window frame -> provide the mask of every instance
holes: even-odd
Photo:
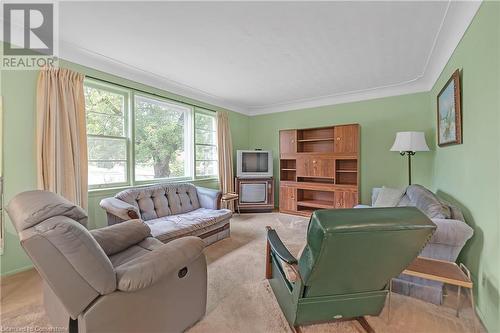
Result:
[[[187,165],[187,172],[188,176],[179,177],[157,178],[149,180],[136,180],[135,169],[136,164],[135,157],[135,137],[136,123],[135,125],[136,115],[135,100],[136,96],[155,100],[161,102],[175,104],[179,106],[188,108],[187,119],[184,124],[189,125],[184,128],[185,141],[184,148],[191,146],[192,148],[194,143],[192,134],[190,136],[192,119],[194,119],[194,107],[190,105],[185,104],[155,95],[142,92],[134,92],[131,100],[133,112],[132,114],[133,120],[132,118],[133,127],[131,135],[132,154],[133,158],[131,162],[131,166],[133,169],[131,186],[153,184],[161,182],[170,182],[189,181],[194,179],[193,168],[191,160],[191,155],[193,155],[193,151],[189,151],[186,157]]]
[[[123,112],[124,112],[123,136],[98,135],[86,133],[87,143],[89,137],[99,138],[124,140],[126,145],[126,158],[125,163],[126,169],[124,182],[119,182],[88,185],[88,189],[102,189],[127,186],[132,183],[130,176],[130,160],[131,162],[129,129],[130,125],[130,90],[122,88],[109,84],[86,78],[84,82],[84,87],[87,86],[96,89],[104,90],[115,94],[122,95],[124,98]],[[90,158],[87,159],[87,165],[91,162]],[[85,109],[85,119],[87,119],[87,112]],[[87,123],[86,128],[87,130]]]
[[[210,116],[214,118],[215,122],[215,129],[214,133],[215,133],[217,137],[217,120],[215,112],[198,107],[195,107],[195,111],[193,119],[194,122],[193,127],[193,136],[194,140],[193,151],[193,165],[194,179],[204,180],[209,179],[219,179],[218,170],[216,174],[203,176],[198,176],[196,172],[196,162],[198,161],[196,158],[196,145],[213,146],[216,148],[216,155],[218,152],[217,141],[214,145],[208,144],[198,144],[196,140],[196,114],[198,113]],[[218,158],[215,160],[209,160],[212,161],[217,161],[217,171],[218,169],[218,162],[219,164]],[[207,160],[199,160],[202,161],[209,161]]]
[[[84,87],[88,86],[97,89],[101,89],[124,96],[124,137],[121,137],[87,134],[86,137],[96,137],[124,139],[126,143],[127,160],[125,161],[126,169],[126,181],[114,183],[93,185],[88,185],[89,191],[107,190],[117,188],[124,188],[136,186],[142,186],[168,182],[172,183],[190,181],[207,181],[212,180],[217,181],[219,178],[218,172],[216,175],[197,176],[196,171],[196,124],[195,120],[197,112],[212,116],[216,119],[215,111],[210,110],[194,105],[174,100],[170,98],[128,87],[102,81],[98,79],[89,78],[85,78],[84,83]],[[135,101],[136,96],[142,97],[180,106],[189,109],[188,116],[185,128],[185,142],[187,175],[183,177],[157,178],[148,180],[136,180],[135,171],[135,135],[136,125],[135,116],[136,114]]]

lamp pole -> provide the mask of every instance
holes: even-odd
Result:
[[[408,173],[409,185],[411,185],[411,156],[415,155],[415,152],[413,151],[402,151],[404,152],[400,152],[400,154],[401,156],[408,155]]]

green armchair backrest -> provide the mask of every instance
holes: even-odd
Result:
[[[290,325],[295,326],[344,318],[356,318],[368,315],[377,315],[382,311],[388,291],[388,285],[391,279],[397,276],[416,258],[431,236],[436,227],[424,214],[414,207],[390,208],[319,210],[312,214],[307,233],[307,243],[298,261],[299,280],[292,282],[286,277],[283,260],[292,264],[295,260],[284,247],[274,231],[268,232],[270,273],[266,275],[281,308]]]
[[[305,287],[303,296],[314,296],[346,294],[382,290],[391,278],[397,276],[419,253],[435,229],[435,225],[416,208],[375,208],[371,209],[353,209],[321,210],[315,211],[310,220],[307,237],[307,244],[299,260],[299,269]]]

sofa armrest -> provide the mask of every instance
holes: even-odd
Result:
[[[135,207],[123,201],[116,198],[110,197],[111,198],[106,198],[100,201],[100,206],[107,211],[107,212],[120,218],[123,220],[138,219],[140,218],[140,213],[137,207]]]
[[[133,245],[139,243],[150,236],[151,230],[143,221],[135,219],[136,220],[130,220],[114,225],[92,230],[90,232],[94,238],[108,256],[115,254],[124,250]]]
[[[155,284],[160,281],[165,277],[179,271],[179,277],[183,277],[180,272],[202,255],[205,244],[199,237],[187,236],[167,243],[156,249],[144,255],[129,261],[117,267],[116,266],[117,288],[122,291],[130,292],[146,288]]]
[[[220,209],[220,204],[222,195],[222,191],[197,186],[196,188],[200,205],[202,208],[213,209]]]
[[[454,246],[464,246],[467,240],[471,238],[473,234],[473,229],[463,221],[451,219],[431,219],[436,224],[437,228],[429,242],[435,244],[442,244]]]

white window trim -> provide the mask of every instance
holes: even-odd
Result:
[[[109,138],[125,140],[126,144],[126,175],[125,173],[126,180],[123,182],[116,182],[104,184],[100,184],[88,185],[89,189],[101,189],[105,188],[126,186],[131,184],[130,172],[129,172],[131,156],[130,155],[130,138],[129,134],[130,102],[130,91],[113,85],[90,79],[85,79],[84,86],[88,86],[97,89],[101,89],[115,94],[122,95],[124,98],[123,112],[124,110],[124,120],[123,137],[117,136],[87,134],[86,137]]]
[[[125,137],[115,137],[121,139],[126,139],[127,145],[127,159],[126,163],[127,167],[126,182],[113,183],[93,185],[89,185],[89,192],[93,192],[116,189],[123,189],[136,186],[143,186],[161,183],[170,183],[198,181],[218,181],[218,175],[196,176],[196,162],[195,113],[203,113],[215,117],[215,112],[210,110],[173,100],[167,97],[160,96],[137,90],[133,88],[127,88],[117,85],[90,78],[85,78],[84,85],[99,89],[103,89],[111,92],[125,95],[125,103],[124,107]],[[186,159],[187,163],[188,176],[182,177],[159,178],[148,180],[135,180],[135,97],[138,96],[154,99],[161,102],[180,105],[178,106],[189,108],[187,124],[191,126],[185,126],[185,150],[188,155]]]
[[[218,149],[217,145],[217,141],[214,145],[206,144],[197,144],[196,141],[196,130],[195,115],[193,118],[194,121],[193,126],[193,141],[194,139],[193,151],[194,179],[204,180],[207,179],[218,179],[218,171],[217,174],[201,176],[196,175],[196,145],[200,145],[215,146],[217,150]],[[201,108],[197,107],[195,109],[195,113],[198,113],[207,115],[213,117],[216,122],[216,117],[215,112]],[[216,126],[215,132],[217,136],[217,124]],[[218,164],[218,160],[219,159],[215,160]]]

